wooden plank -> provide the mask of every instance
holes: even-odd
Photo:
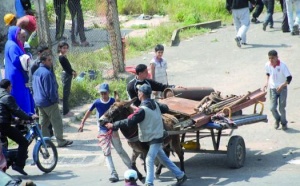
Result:
[[[171,112],[173,112],[185,115],[186,116],[190,116],[196,114],[196,111],[194,110],[195,106],[200,102],[188,99],[175,97],[170,97],[170,98],[159,100],[160,104],[161,103],[167,104]]]

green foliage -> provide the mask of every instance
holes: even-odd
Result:
[[[140,24],[138,25],[132,25],[131,28],[134,29],[143,29],[149,27],[145,24]]]
[[[127,51],[126,56],[129,58],[139,55],[141,52],[146,51],[153,50],[154,47],[159,43],[168,45],[172,36],[173,31],[183,26],[184,26],[184,24],[176,23],[170,23],[168,24],[164,24],[158,27],[156,27],[151,30],[147,33],[145,37],[138,37],[128,38],[126,42],[127,42]],[[211,29],[204,29],[190,28],[188,29],[184,29],[184,30],[180,32],[180,38],[183,39],[198,35],[205,33],[206,33]]]
[[[223,0],[208,0],[210,1],[202,0],[170,0],[167,9],[168,14],[169,14],[171,19],[178,22],[183,22],[186,24],[190,24],[209,21],[219,19],[223,20],[227,20],[231,19],[231,17],[227,12],[225,8],[225,1]]]
[[[158,14],[163,15],[166,13],[165,10],[166,0],[119,0],[117,1],[118,5],[118,10],[120,14],[140,14],[142,13],[151,15]]]
[[[217,19],[220,19],[224,21],[228,21],[231,20],[231,15],[228,14],[225,8],[225,0],[150,0],[152,1],[146,0],[118,0],[118,9],[120,14],[141,14],[141,13],[153,15],[154,14],[158,14],[163,15],[168,14],[173,21],[179,22],[183,22],[186,24],[190,24],[209,21]]]
[[[152,50],[154,46],[158,44],[158,43],[162,43],[169,42],[172,35],[173,30],[176,29],[178,24],[164,24],[164,25],[157,27],[151,30],[147,33],[145,37],[138,37],[128,38],[127,42],[128,44],[128,52],[129,57],[135,56],[137,54],[142,51],[145,51]]]

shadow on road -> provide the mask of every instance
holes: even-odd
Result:
[[[250,179],[255,178],[263,178],[269,176],[271,172],[275,171],[283,166],[287,165],[289,160],[295,159],[300,157],[300,153],[299,148],[288,147],[281,149],[265,154],[261,151],[250,151],[248,148],[244,167],[237,169],[231,169],[227,167],[226,160],[226,155],[218,154],[196,154],[190,158],[185,160],[185,165],[186,173],[189,178],[187,182],[188,185],[193,185],[197,183],[201,183],[201,185],[226,185],[235,182],[250,182]],[[173,177],[167,178],[172,175],[169,171],[164,173],[160,179],[162,182],[169,181],[173,179]]]

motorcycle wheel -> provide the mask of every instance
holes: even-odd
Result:
[[[36,164],[39,169],[44,172],[47,173],[51,172],[56,166],[58,159],[58,155],[56,147],[50,140],[46,140],[45,142],[47,147],[48,152],[47,154],[46,150],[42,144],[43,143],[39,143]]]

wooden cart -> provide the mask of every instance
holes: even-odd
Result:
[[[260,122],[267,122],[267,115],[262,114],[264,107],[263,102],[266,100],[265,95],[267,93],[259,89],[252,92],[251,91],[247,100],[230,108],[226,108],[222,111],[233,121],[234,125],[229,126],[214,122],[211,122],[211,115],[208,115],[195,111],[195,107],[199,102],[197,101],[175,97],[170,97],[159,102],[167,104],[170,109],[170,112],[179,119],[179,123],[174,127],[179,130],[169,131],[169,135],[181,134],[181,142],[184,148],[184,151],[187,152],[227,154],[227,163],[230,168],[239,168],[244,165],[246,154],[246,149],[244,139],[240,136],[232,136],[233,131],[239,127],[245,125]],[[204,138],[206,137],[211,137],[213,146],[213,150],[205,150],[200,148],[200,139]],[[227,151],[219,150],[221,136],[231,136],[228,143],[227,147]],[[241,114],[241,110],[252,105],[254,105],[254,113],[246,115]],[[261,109],[259,113],[256,112],[257,105],[260,105]],[[193,140],[186,140],[187,137],[193,137]]]

